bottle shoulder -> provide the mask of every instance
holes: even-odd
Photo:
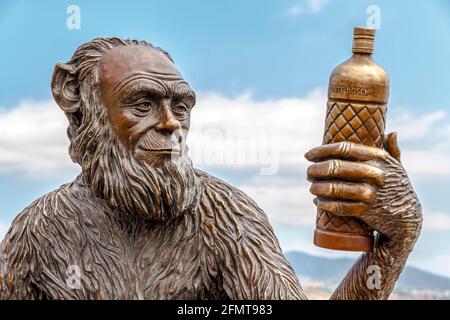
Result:
[[[329,98],[334,99],[345,99],[359,101],[364,101],[376,103],[387,103],[389,92],[389,77],[385,70],[369,57],[356,57],[354,56],[335,68],[330,77],[329,85]]]

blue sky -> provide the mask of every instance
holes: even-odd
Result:
[[[268,98],[299,95],[326,82],[333,67],[347,57],[352,26],[365,25],[367,17],[366,8],[371,4],[377,4],[381,9],[381,30],[377,38],[377,59],[389,72],[392,82],[392,104],[426,109],[441,105],[450,98],[449,65],[450,44],[444,40],[450,38],[450,3],[446,1],[357,1],[339,0],[329,1],[319,13],[289,16],[286,12],[299,1],[172,1],[15,1],[1,0],[0,30],[5,49],[0,52],[2,64],[0,95],[3,105],[14,105],[26,96],[43,99],[50,97],[48,85],[54,63],[66,60],[78,45],[95,37],[116,35],[147,39],[171,52],[185,76],[197,90],[222,92],[232,95],[243,90],[253,89],[256,98]],[[66,9],[72,3],[81,7],[82,21],[81,30],[66,30],[65,25],[67,17]]]
[[[74,177],[77,171],[70,163],[61,144],[47,152],[55,158],[42,158],[61,170],[51,169],[48,174],[37,174],[40,166],[32,162],[12,163],[13,156],[22,154],[17,145],[23,142],[22,132],[35,132],[36,136],[47,130],[43,122],[24,118],[32,113],[36,120],[51,101],[49,82],[55,63],[66,61],[80,44],[100,36],[117,36],[144,39],[164,48],[172,55],[185,78],[207,103],[227,106],[233,103],[256,112],[270,103],[283,109],[285,99],[289,99],[289,108],[295,109],[295,103],[325,108],[323,97],[329,75],[334,67],[350,56],[352,27],[366,24],[368,5],[377,5],[381,10],[381,29],[377,31],[375,60],[388,71],[391,81],[391,92],[388,125],[392,130],[398,130],[401,145],[405,150],[405,164],[421,199],[430,215],[430,228],[425,229],[410,262],[425,269],[450,276],[450,253],[444,244],[450,242],[450,200],[447,195],[450,187],[450,173],[445,162],[450,158],[448,139],[450,135],[450,80],[450,2],[444,0],[424,1],[357,1],[339,0],[245,1],[79,1],[18,1],[0,0],[0,35],[3,42],[0,57],[0,124],[15,134],[8,140],[0,138],[0,224],[7,226],[15,215],[33,200]],[[256,200],[261,199],[263,208],[277,211],[277,200],[268,201],[261,195],[270,194],[276,198],[276,190],[262,190],[260,185],[306,185],[304,181],[304,164],[294,167],[282,164],[276,177],[266,178],[258,176],[257,171],[224,166],[207,166],[210,171],[248,191]],[[314,253],[338,256],[342,254],[310,248],[312,228],[306,224],[292,225],[289,219],[277,219],[281,212],[274,212],[271,219],[284,247],[309,250]],[[81,8],[81,30],[70,30],[66,28],[67,8],[72,3]],[[50,134],[31,144],[37,154],[46,148],[41,142],[51,138]],[[194,111],[193,119],[206,123],[206,111]],[[322,142],[312,137],[304,143],[312,146]],[[58,135],[65,140],[63,127],[57,124]],[[307,149],[291,150],[301,156]],[[311,92],[317,92],[318,98],[311,98]],[[35,171],[28,170],[26,166],[35,166]],[[302,196],[310,202],[306,191]],[[12,119],[19,119],[15,127]],[[321,132],[322,123],[316,124]],[[264,122],[264,115],[257,115]],[[299,216],[303,207],[299,204]]]

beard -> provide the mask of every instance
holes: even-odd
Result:
[[[91,156],[83,157],[83,175],[88,178],[88,183],[96,195],[106,201],[110,207],[133,216],[138,216],[146,220],[161,221],[167,220],[193,210],[197,207],[200,193],[200,183],[197,177],[191,161],[183,150],[175,157],[170,158],[153,155],[146,157],[136,157],[120,143],[108,125],[108,130],[104,130],[104,134],[89,136],[98,138]],[[162,141],[155,138],[150,132],[142,137],[144,144],[148,141]],[[88,146],[86,150],[93,150],[93,146]]]

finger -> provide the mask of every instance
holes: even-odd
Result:
[[[397,136],[397,132],[392,132],[385,136],[385,139],[384,146],[388,153],[394,158],[399,161],[400,161],[401,157],[401,153],[400,149],[398,145]]]
[[[362,183],[340,182],[322,181],[320,182],[316,182],[311,185],[310,192],[320,198],[335,199],[348,200],[357,201],[368,202],[374,199],[377,190],[372,186],[368,184]]]
[[[308,180],[313,182],[318,179],[334,180],[332,178],[338,178],[351,181],[370,181],[381,187],[384,183],[384,173],[381,169],[366,163],[353,162],[342,160],[328,160],[321,162],[312,164],[307,171]]]
[[[345,142],[334,143],[320,146],[312,149],[305,154],[305,158],[310,161],[315,162],[327,159],[334,158],[339,158],[343,159],[352,160],[364,161],[378,159],[384,159],[387,154],[384,150],[377,148],[349,142],[345,141]]]
[[[314,202],[319,209],[341,216],[360,216],[368,210],[368,206],[364,203],[360,202],[342,201],[332,201],[324,199],[314,198]]]

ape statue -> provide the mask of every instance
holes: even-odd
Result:
[[[163,50],[146,42],[116,38],[97,38],[79,47],[69,62],[56,65],[51,84],[53,96],[68,119],[69,153],[73,161],[81,166],[82,172],[75,180],[43,196],[24,209],[14,220],[0,247],[0,299],[307,299],[295,274],[284,256],[266,215],[253,200],[236,188],[194,167],[187,155],[186,138],[190,125],[190,114],[195,102],[195,94],[176,68],[171,56]],[[311,192],[317,196],[315,203],[318,207],[338,215],[353,214],[379,233],[374,251],[362,254],[334,293],[331,299],[388,299],[420,232],[422,221],[421,206],[401,164],[395,135],[388,135],[385,150],[347,143],[341,143],[321,146],[308,152],[305,157],[314,163],[308,170],[308,178],[312,183]],[[381,283],[377,289],[366,285],[370,265],[380,269]],[[351,168],[356,165],[363,171],[356,178]]]

